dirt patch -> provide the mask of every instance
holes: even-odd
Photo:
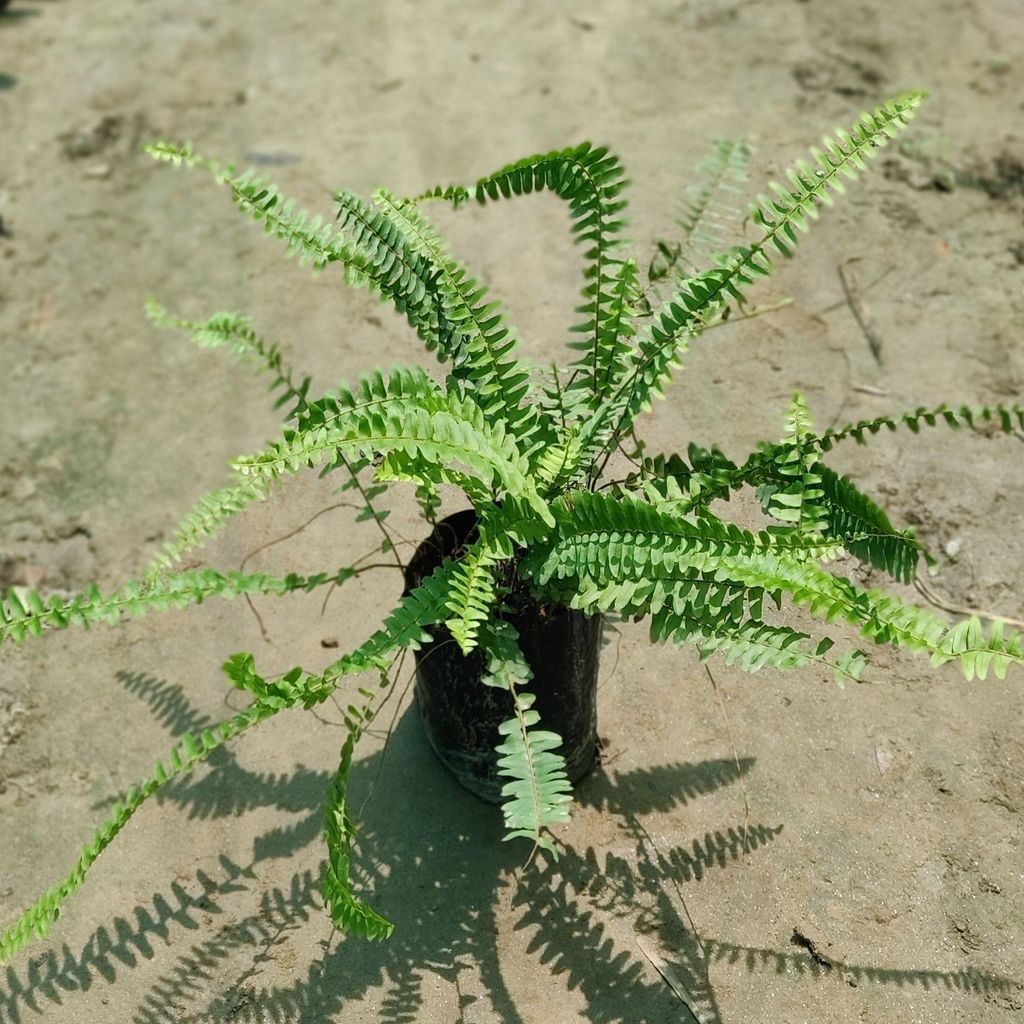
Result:
[[[933,92],[914,124],[757,293],[756,302],[795,299],[770,317],[733,323],[696,343],[674,388],[644,425],[651,452],[715,444],[733,456],[778,433],[788,396],[802,389],[820,426],[936,404],[1019,402],[1024,386],[1024,152],[1014,120],[1024,88],[1020,0],[936,4],[933,0],[665,0],[532,5],[244,0],[115,3],[15,0],[0,19],[0,121],[5,142],[0,194],[0,585],[61,594],[137,576],[195,498],[225,482],[229,458],[259,448],[280,426],[258,376],[147,325],[142,304],[150,293],[186,317],[245,312],[321,391],[376,366],[432,363],[402,320],[328,270],[316,276],[286,260],[206,177],[153,164],[138,147],[156,136],[259,168],[302,204],[330,218],[333,189],[416,191],[440,182],[471,181],[511,159],[589,139],[619,152],[630,172],[630,234],[643,242],[670,229],[682,187],[714,138],[747,138],[755,147],[752,195],[810,143],[892,92],[920,86]],[[369,746],[356,767],[359,892],[397,922],[390,945],[338,939],[320,906],[323,795],[336,767],[342,729],[331,705],[318,718],[282,716],[138,814],[98,863],[51,933],[1,973],[0,1022],[423,1022],[427,1024],[637,1024],[686,1019],[687,998],[709,1024],[813,1020],[819,1024],[1005,1024],[1021,1015],[1024,883],[1020,873],[1024,719],[1021,676],[969,683],[924,661],[881,651],[864,682],[839,691],[821,674],[746,676],[713,661],[715,689],[692,652],[650,647],[642,630],[625,625],[606,649],[599,705],[604,771],[582,784],[559,862],[540,861],[524,876],[493,812],[456,788],[434,761],[413,711],[401,711],[389,746]],[[270,672],[327,661],[365,636],[402,587],[384,576],[338,591],[322,617],[319,602],[255,600],[266,634],[242,601],[48,638],[0,653],[0,774],[9,784],[0,829],[0,924],[5,924],[72,866],[115,797],[147,774],[183,731],[221,720],[237,698],[217,669],[232,652],[251,649]],[[924,431],[834,449],[830,463],[884,502],[899,526],[914,525],[939,562],[929,586],[946,601],[1024,618],[1021,441],[1013,436]],[[538,365],[562,356],[581,282],[564,208],[549,195],[483,209],[435,210],[455,252],[496,289]],[[298,526],[332,500],[321,482],[300,480],[239,521],[209,556],[222,569]],[[337,511],[266,555],[266,569],[331,569],[363,553],[348,514]],[[853,266],[862,307],[858,320],[840,271]],[[421,528],[401,506],[392,520],[414,544]]]

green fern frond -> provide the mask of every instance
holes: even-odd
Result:
[[[532,679],[532,672],[521,651],[515,629],[506,622],[493,622],[482,632],[481,640],[488,659],[483,679],[484,684],[507,690],[514,700],[514,716],[501,724],[498,731],[505,738],[496,749],[501,756],[498,762],[499,775],[508,780],[502,787],[505,839],[526,838],[556,858],[559,852],[553,841],[542,833],[553,824],[568,821],[572,787],[567,775],[564,757],[556,752],[562,741],[556,733],[535,728],[541,718],[533,707],[535,696],[520,689]]]
[[[563,741],[556,733],[534,728],[540,721],[540,715],[531,707],[536,697],[528,692],[517,692],[515,696],[515,717],[499,724],[499,732],[506,738],[496,749],[501,756],[498,761],[499,775],[509,780],[502,786],[504,820],[507,831],[504,839],[527,838],[537,846],[557,857],[557,846],[540,831],[557,823],[568,821],[572,790],[565,768],[565,758],[556,751]]]
[[[402,648],[417,649],[431,639],[430,628],[444,621],[451,592],[453,574],[457,563],[449,561],[438,568],[411,593],[403,597],[378,629],[359,647],[336,660],[320,672],[313,673],[297,666],[271,681],[257,672],[252,654],[243,652],[230,656],[221,668],[233,685],[253,695],[259,701],[275,707],[292,707],[300,704],[307,709],[326,701],[345,677],[365,672],[380,672],[386,670],[394,653]]]
[[[721,198],[723,194],[740,194],[746,181],[751,148],[745,141],[715,140],[709,154],[698,167],[695,183],[687,187],[678,223],[682,233],[681,239],[673,243],[663,240],[656,241],[657,251],[649,266],[648,279],[653,284],[680,273],[682,263],[688,252],[692,263],[693,250],[709,250],[722,247],[725,233],[735,209]]]
[[[478,632],[491,615],[497,594],[496,568],[503,558],[511,557],[511,545],[506,543],[498,547],[492,546],[481,540],[472,545],[460,559],[453,575],[451,594],[448,606],[451,616],[445,623],[463,654],[467,654],[478,645]]]
[[[296,384],[294,371],[284,361],[280,348],[275,344],[269,344],[257,334],[249,318],[233,313],[218,313],[203,322],[190,321],[171,314],[152,297],[146,299],[146,312],[151,322],[158,328],[173,328],[187,332],[198,346],[205,348],[227,347],[237,358],[258,363],[273,376],[268,390],[279,393],[272,407],[279,408],[291,401],[295,404],[285,418],[293,420],[304,407],[311,380],[311,376],[305,376]]]
[[[752,150],[745,140],[716,140],[710,153],[699,167],[697,181],[688,190],[678,222],[683,234],[683,244],[690,246],[721,246],[723,237],[723,229],[734,211],[732,206],[721,198],[723,194],[740,195],[747,180],[747,170]]]
[[[383,401],[370,412],[356,408],[344,411],[325,425],[302,430],[286,430],[282,439],[256,454],[235,460],[234,468],[244,476],[270,482],[284,474],[319,465],[340,453],[367,458],[394,453],[407,457],[402,471],[430,481],[463,484],[467,476],[481,482],[486,488],[500,488],[513,497],[525,497],[543,519],[550,521],[550,514],[533,481],[527,464],[501,423],[488,425],[480,408],[468,399],[449,394]]]
[[[777,552],[799,562],[805,559],[832,558],[843,552],[836,540],[766,532],[755,533],[706,513],[698,519],[673,515],[653,505],[626,496],[612,497],[596,492],[579,491],[551,503],[557,526],[545,543],[536,543],[522,563],[522,570],[544,587],[554,580],[587,576],[627,580],[655,579],[663,572],[684,568],[698,572],[715,572],[726,558]]]
[[[174,536],[154,557],[146,575],[147,579],[151,579],[169,570],[190,551],[200,546],[222,529],[230,519],[252,504],[266,499],[270,489],[267,481],[257,477],[244,478],[236,474],[237,482],[230,486],[216,489],[201,497],[176,527]]]
[[[574,147],[522,159],[480,179],[472,190],[456,187],[431,190],[421,198],[446,198],[457,206],[470,197],[482,203],[547,189],[568,202],[574,239],[585,248],[583,303],[577,310],[585,318],[571,329],[584,337],[578,345],[587,353],[576,365],[585,373],[593,389],[597,386],[600,363],[609,363],[610,356],[603,356],[604,345],[615,340],[608,325],[619,316],[615,302],[617,281],[622,277],[621,262],[613,253],[625,243],[619,236],[625,222],[621,217],[627,204],[622,194],[627,183],[619,159],[605,149],[586,142]]]
[[[768,667],[783,671],[819,664],[831,669],[838,683],[861,678],[868,663],[862,651],[848,650],[835,659],[828,655],[835,643],[829,638],[824,638],[815,643],[809,635],[785,626],[770,625],[757,619],[741,621],[720,618],[711,619],[700,613],[688,614],[665,609],[651,617],[651,637],[656,642],[671,639],[680,644],[695,643],[702,662],[717,653],[723,654],[727,663],[752,673]]]
[[[133,786],[116,806],[82,851],[74,868],[63,880],[51,888],[11,926],[0,934],[0,962],[9,959],[35,936],[44,937],[59,916],[62,904],[80,887],[92,865],[147,799],[173,779],[185,774],[214,751],[252,726],[275,714],[277,709],[256,703],[218,725],[195,736],[187,734],[173,750],[166,761],[158,761],[152,774],[141,785]]]
[[[356,253],[350,254],[348,283],[368,286],[405,315],[429,350],[437,350],[439,359],[449,361],[457,354],[450,327],[443,321],[437,289],[437,273],[426,258],[412,247],[395,222],[360,196],[348,190],[340,190],[333,195],[338,208],[337,221],[351,234]]]
[[[319,216],[313,216],[298,208],[293,201],[285,199],[276,187],[250,170],[237,176],[232,165],[224,165],[195,153],[189,145],[178,147],[161,142],[143,147],[154,158],[190,168],[202,168],[211,173],[217,182],[228,187],[237,206],[263,227],[265,232],[285,242],[287,254],[298,256],[300,263],[311,263],[317,270],[332,262],[343,261],[353,255],[341,236]]]
[[[581,370],[581,383],[590,392],[589,413],[604,401],[612,381],[621,378],[632,352],[636,329],[631,322],[638,312],[639,285],[635,261],[627,259],[616,263],[607,282],[607,296],[602,306],[602,317],[596,328],[597,340],[594,346],[591,370],[589,360],[585,359],[570,365]]]
[[[429,638],[424,627],[442,620],[450,584],[450,567],[442,566],[408,597],[403,598],[381,628],[360,647],[337,660],[322,673],[309,674],[298,667],[271,682],[257,674],[251,654],[235,654],[222,667],[230,682],[254,696],[252,705],[212,729],[203,730],[198,736],[186,735],[165,762],[158,762],[151,776],[140,787],[133,787],[84,849],[78,863],[69,876],[43,896],[9,929],[0,936],[0,960],[8,958],[36,935],[45,935],[59,914],[60,904],[78,888],[92,864],[147,798],[172,779],[184,773],[241,732],[284,709],[301,705],[307,709],[327,699],[343,677],[367,671],[384,672],[394,651],[400,647],[415,647]]]
[[[462,652],[466,654],[478,645],[478,635],[485,622],[492,617],[498,591],[496,573],[500,565],[512,560],[516,547],[524,547],[542,537],[546,532],[529,506],[513,498],[505,501],[500,507],[491,503],[476,506],[478,538],[459,559],[453,570],[448,608],[452,615],[445,623]]]
[[[427,189],[413,197],[409,201],[416,204],[427,201],[436,200],[450,203],[454,209],[458,209],[461,205],[471,200],[474,196],[472,191],[461,185],[454,185],[450,186],[437,186]]]
[[[956,430],[964,426],[979,431],[985,426],[991,426],[1005,433],[1012,433],[1024,429],[1024,405],[1005,405],[1000,403],[992,406],[961,406],[953,408],[943,404],[930,408],[922,407],[895,417],[883,416],[846,425],[836,429],[830,429],[808,441],[821,451],[829,451],[834,444],[851,437],[860,444],[866,443],[868,435],[875,435],[885,428],[893,432],[902,426],[917,434],[923,426],[932,427],[942,424]]]
[[[955,659],[967,678],[983,677],[990,664],[1001,679],[1010,663],[1024,663],[1020,634],[1014,631],[1004,635],[1003,624],[996,622],[988,635],[980,626],[968,628],[964,623],[950,624],[928,611],[907,603],[879,589],[863,589],[808,562],[797,562],[776,552],[764,552],[745,557],[728,556],[719,563],[719,575],[775,593],[787,594],[795,604],[828,621],[842,619],[860,629],[861,634],[877,642],[905,648],[910,651],[930,654],[937,665]]]
[[[819,435],[804,436],[803,448],[827,453],[837,443],[852,438],[862,445],[884,429],[893,432],[904,427],[917,434],[924,427],[946,426],[952,429],[966,427],[980,432],[989,427],[1008,434],[1024,430],[1024,406],[999,404],[988,406],[961,406],[953,408],[944,403],[934,407],[919,407],[913,411],[895,416],[886,415],[830,429]],[[764,445],[740,466],[724,467],[715,480],[702,489],[695,503],[703,507],[715,499],[727,497],[730,492],[746,485],[771,481],[776,461],[785,454],[783,445]]]
[[[720,265],[686,280],[638,337],[634,356],[611,390],[615,397],[596,412],[586,429],[588,444],[604,448],[601,438],[610,431],[611,443],[625,432],[641,412],[648,410],[653,399],[660,396],[690,338],[700,333],[731,301],[745,302],[744,289],[757,278],[772,273],[771,248],[785,255],[791,254],[797,230],[806,231],[809,221],[818,218],[818,203],[831,203],[831,193],[844,191],[841,177],[855,177],[869,158],[910,120],[924,93],[908,93],[863,116],[850,132],[838,131],[834,139],[824,139],[824,150],[812,149],[815,166],[798,160],[787,173],[791,190],[772,183],[773,198],[762,197],[751,216],[762,233],[755,243],[734,248],[720,259]]]
[[[351,388],[343,383],[316,400],[307,403],[297,418],[297,431],[304,432],[323,426],[329,426],[340,417],[349,415],[355,412],[368,413],[397,400],[429,400],[444,393],[442,389],[430,375],[418,367],[398,367],[385,374],[378,370],[365,375]]]
[[[359,689],[366,702],[360,707],[350,704],[344,715],[347,734],[343,744],[338,767],[325,804],[325,830],[328,858],[322,888],[325,903],[333,923],[340,931],[371,940],[382,940],[391,936],[394,925],[353,894],[349,878],[352,846],[357,830],[348,808],[348,777],[356,744],[374,719],[377,696],[372,690]],[[383,674],[382,685],[387,684],[387,675]]]
[[[812,436],[812,422],[808,407],[799,392],[792,398],[787,415],[787,435],[780,446],[780,453],[774,464],[774,480],[762,488],[759,497],[766,514],[788,525],[787,529],[801,535],[816,535],[823,532],[826,520],[822,482],[814,452],[805,442]]]
[[[980,673],[991,664],[997,673],[1021,658],[1019,634],[1004,634],[1001,627],[988,635],[969,634],[966,644],[957,648],[963,629],[881,590],[865,590],[815,565],[815,558],[834,558],[843,546],[833,539],[749,532],[709,516],[694,520],[672,516],[654,507],[627,499],[582,492],[552,506],[558,526],[555,532],[523,561],[523,571],[540,584],[571,592],[593,593],[592,602],[634,601],[631,611],[648,612],[636,600],[645,593],[632,585],[656,581],[693,583],[696,574],[712,575],[717,584],[729,582],[769,595],[786,595],[796,605],[825,620],[844,619],[874,641],[929,654],[943,660],[957,660],[965,674]],[[662,600],[663,608],[672,608],[670,601]]]
[[[57,596],[44,599],[37,591],[30,590],[19,593],[12,589],[5,600],[0,600],[0,643],[9,639],[18,644],[28,635],[37,636],[48,630],[79,626],[87,628],[94,623],[117,624],[125,613],[138,617],[172,608],[184,608],[215,596],[230,598],[245,594],[283,595],[298,590],[308,591],[327,583],[343,583],[356,574],[356,569],[346,568],[332,574],[322,573],[309,577],[293,574],[280,578],[260,573],[245,574],[240,572],[222,573],[212,569],[198,569],[158,575],[139,582],[129,581],[110,595],[104,595],[92,584],[85,592],[67,599]]]
[[[825,534],[838,539],[851,554],[901,582],[910,582],[915,575],[923,549],[912,529],[900,531],[895,528],[882,508],[856,487],[848,477],[841,477],[819,462],[816,469],[821,481],[826,519]]]
[[[427,261],[434,276],[440,305],[440,319],[452,336],[449,345],[453,380],[464,382],[468,392],[481,407],[488,422],[506,422],[523,445],[536,428],[537,405],[528,401],[532,387],[526,366],[514,356],[516,340],[497,303],[488,300],[486,289],[470,276],[464,266],[450,257],[446,245],[433,226],[410,201],[397,199],[385,189],[375,192],[374,201],[403,235],[411,248]]]

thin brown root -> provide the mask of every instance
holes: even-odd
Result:
[[[970,617],[975,617],[995,622],[999,622],[1020,629],[1024,629],[1024,620],[1018,619],[979,609],[955,605],[942,598],[929,588],[919,576],[915,576],[914,583],[915,587],[928,603],[952,614]]]

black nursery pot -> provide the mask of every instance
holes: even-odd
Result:
[[[434,640],[416,652],[416,696],[428,738],[438,756],[463,786],[490,802],[500,802],[504,781],[498,776],[496,747],[501,740],[497,726],[514,715],[511,694],[481,683],[485,657],[478,648],[465,657],[444,626],[433,628]],[[559,733],[570,780],[575,783],[593,768],[596,756],[596,693],[602,620],[562,606],[538,603],[524,592],[509,620],[519,633],[520,645],[534,675],[529,687],[535,695],[541,728]],[[476,539],[476,513],[470,509],[445,518],[418,548],[405,573],[406,593],[412,590],[436,568]]]

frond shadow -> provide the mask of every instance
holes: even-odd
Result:
[[[905,970],[848,963],[834,959],[824,964],[809,954],[746,946],[706,939],[704,946],[712,962],[743,963],[749,973],[769,972],[781,975],[793,973],[817,978],[836,975],[858,983],[865,982],[902,988],[915,987],[924,989],[941,988],[982,996],[1006,993],[1019,989],[1021,985],[1014,980],[969,968],[953,971],[918,969]]]
[[[689,846],[661,851],[641,825],[634,831],[635,847],[627,852],[568,851],[557,863],[529,877],[517,902],[526,908],[515,927],[535,930],[528,949],[555,975],[564,975],[568,989],[579,989],[588,1002],[587,1019],[594,1024],[621,1024],[676,1019],[681,1004],[646,961],[652,947],[698,1009],[702,1024],[724,1024],[709,972],[718,963],[742,964],[750,974],[770,971],[794,980],[839,977],[849,982],[925,988],[942,987],[980,996],[1010,993],[1021,988],[1015,980],[971,969],[950,972],[924,969],[906,969],[821,960],[808,953],[737,945],[697,935],[687,912],[680,885],[702,879],[708,871],[721,869],[779,837],[783,827],[758,825],[709,833]],[[616,929],[596,912],[624,921],[627,927]]]
[[[157,800],[170,801],[187,811],[190,818],[200,820],[236,816],[257,808],[270,806],[286,812],[301,812],[316,808],[332,777],[329,771],[314,771],[301,766],[292,774],[254,772],[240,765],[231,748],[219,748],[208,760],[208,769],[173,782],[157,796]],[[216,725],[215,719],[199,710],[188,697],[182,685],[135,672],[118,671],[116,677],[130,694],[142,700],[156,720],[176,739],[187,733],[195,735]],[[282,848],[282,856],[291,852],[295,847]]]
[[[501,842],[500,814],[461,789],[435,762],[414,708],[401,716],[384,763],[378,753],[362,759],[352,770],[352,793],[375,793],[362,817],[354,874],[355,888],[396,924],[393,939],[379,945],[332,935],[316,961],[286,985],[271,980],[268,967],[289,944],[308,946],[308,929],[323,921],[318,872],[322,803],[329,773],[302,769],[290,776],[246,773],[234,762],[224,765],[230,785],[256,791],[215,806],[217,814],[273,805],[297,814],[297,820],[255,837],[252,862],[243,866],[221,856],[219,869],[200,870],[186,886],[175,882],[124,917],[100,926],[77,953],[64,944],[0,975],[0,1022],[24,1024],[97,984],[114,985],[142,962],[171,957],[138,999],[132,1022],[144,1024],[215,1020],[315,1024],[342,1017],[349,1005],[372,996],[383,1024],[411,1024],[421,1016],[424,980],[431,975],[459,987],[462,973],[473,977],[496,1016],[510,1024],[526,1024],[506,982],[497,936],[507,920],[504,904],[523,853]],[[680,1004],[637,949],[637,936],[656,945],[712,1024],[722,1021],[707,969],[717,963],[743,961],[749,971],[792,971],[814,979],[828,972],[803,953],[736,946],[697,937],[681,911],[681,886],[696,883],[769,846],[782,832],[781,824],[718,829],[671,849],[660,849],[637,816],[643,808],[668,808],[738,780],[754,760],[688,763],[594,778],[580,787],[581,802],[620,815],[624,842],[612,849],[565,850],[557,864],[542,860],[521,879],[513,909],[513,929],[527,932],[527,951],[585,999],[587,1019],[596,1024],[642,1024],[680,1018]],[[978,972],[907,971],[858,965],[836,966],[863,981],[900,985],[947,985],[977,994],[1008,990],[1014,983]],[[170,690],[151,683],[143,689],[173,729],[199,720]],[[289,884],[270,887],[261,880],[261,867],[273,859],[301,856]],[[251,894],[249,914],[227,913],[228,895]],[[191,812],[197,806],[194,786],[171,792]],[[222,773],[210,771],[213,787]]]
[[[139,699],[145,704],[155,720],[175,737],[179,737],[186,733],[198,733],[217,724],[212,717],[199,711],[195,705],[187,696],[183,685],[156,678],[145,673],[120,670],[114,675],[129,694]]]
[[[31,7],[20,7],[12,8],[8,7],[5,9],[0,10],[0,26],[11,25],[36,17],[41,13],[38,9]]]
[[[586,778],[576,787],[575,798],[579,804],[619,815],[632,815],[669,810],[730,784],[749,772],[755,764],[755,759],[749,757],[736,760],[725,759],[697,762],[679,762],[647,768],[634,769],[624,773],[600,771]]]

